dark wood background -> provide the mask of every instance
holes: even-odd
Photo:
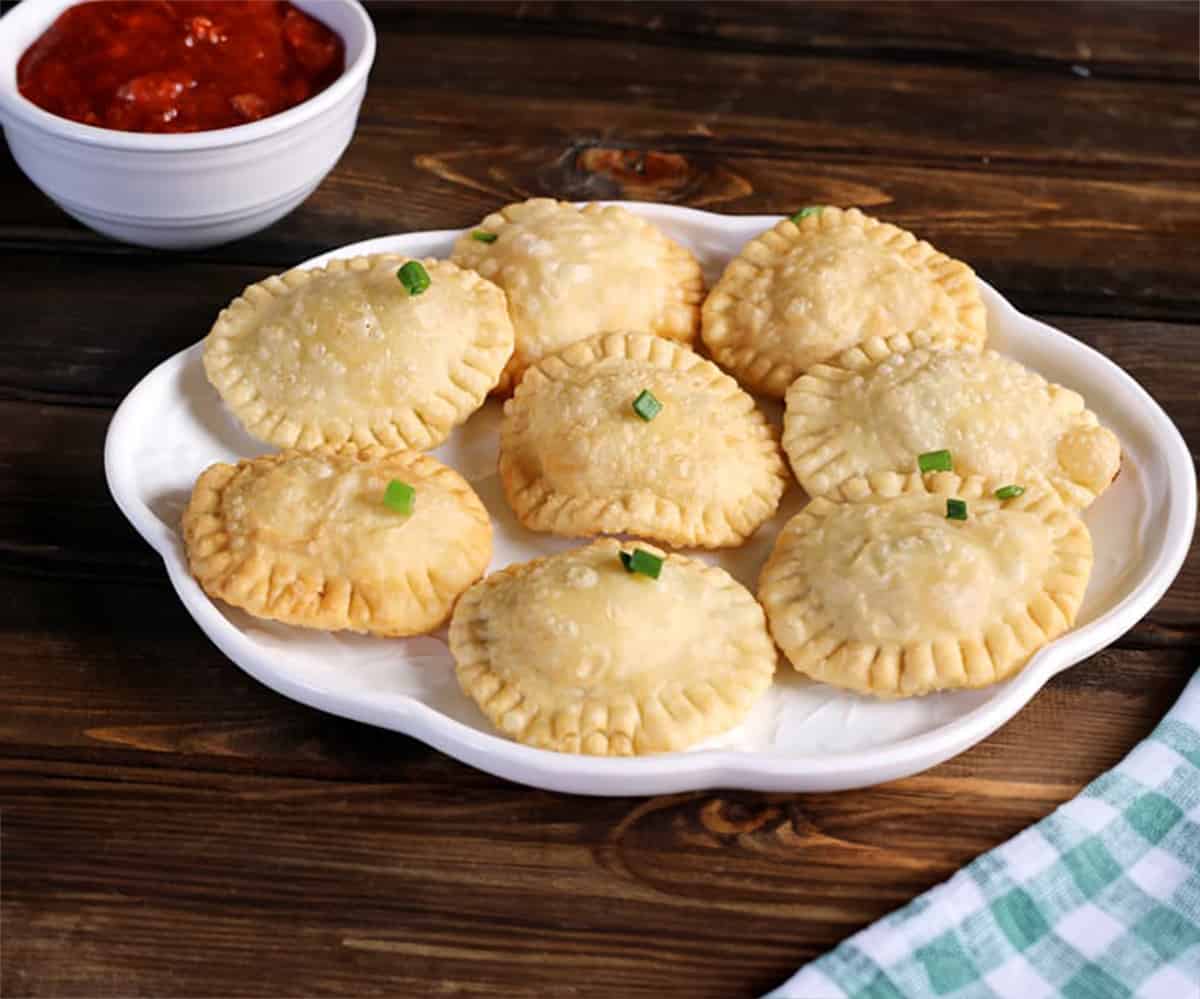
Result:
[[[246,284],[334,245],[390,232],[468,225],[501,203],[534,194],[661,199],[737,213],[786,211],[806,203],[855,204],[918,232],[971,263],[1015,302],[1103,351],[1146,386],[1200,449],[1200,74],[1195,3],[588,4],[584,3],[375,4],[381,45],[355,143],[318,192],[286,221],[235,246],[172,256],[107,243],[59,213],[0,150],[0,873],[4,995],[282,996],[287,994],[750,997],[1053,809],[1146,736],[1200,662],[1200,558],[1194,553],[1163,602],[1115,646],[1056,679],[1016,719],[976,749],[928,773],[868,791],[808,796],[709,791],[648,799],[582,799],[524,789],[470,770],[407,738],[318,714],[257,686],[208,644],[174,597],[156,557],[122,520],[104,488],[100,448],[114,405],[149,367],[203,335],[216,311]]]

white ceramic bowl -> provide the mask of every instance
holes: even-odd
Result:
[[[44,111],[18,93],[15,70],[22,54],[64,10],[79,0],[26,0],[0,19],[0,122],[15,160],[26,175],[67,213],[100,233],[125,242],[165,249],[201,248],[229,242],[265,228],[303,202],[336,163],[352,138],[375,51],[375,34],[370,19],[357,0],[294,0],[295,4],[336,31],[345,43],[346,69],[327,89],[293,108],[259,121],[234,127],[182,134],[145,134],[105,129],[78,123]]]
[[[984,738],[1013,716],[1051,677],[1115,640],[1153,607],[1177,574],[1189,548],[1196,516],[1196,475],[1187,446],[1169,418],[1133,379],[1105,357],[1069,336],[1018,312],[997,291],[979,282],[989,316],[990,344],[1055,381],[1082,391],[1095,413],[1121,437],[1124,452],[1121,476],[1087,512],[1097,560],[1075,629],[1043,648],[1015,678],[992,687],[883,702],[804,680],[782,661],[774,685],[742,727],[689,751],[630,759],[586,757],[536,749],[502,738],[459,688],[442,634],[402,640],[317,632],[259,620],[207,597],[190,574],[179,532],[180,516],[197,475],[212,461],[231,461],[270,450],[244,434],[204,376],[199,343],[162,363],[129,393],[110,425],[105,455],[108,484],[121,510],[164,560],[171,581],[191,615],[215,644],[249,674],[286,696],[332,713],[412,735],[465,762],[506,778],[548,789],[591,794],[658,794],[717,786],[783,791],[847,789],[908,775],[943,761]],[[495,535],[493,569],[583,543],[527,531],[516,522],[495,476],[500,406],[493,400],[433,453],[469,479],[492,514]],[[625,204],[697,253],[711,282],[743,244],[779,219],[765,216],[725,216],[673,206]],[[779,515],[742,548],[697,554],[722,566],[752,588],[778,530],[802,500],[794,488]],[[386,237],[345,247],[307,263],[377,251],[419,256],[448,256],[457,232],[440,231]]]

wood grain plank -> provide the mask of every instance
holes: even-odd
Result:
[[[1194,181],[1046,176],[1004,165],[978,163],[969,173],[957,166],[864,162],[799,146],[764,152],[745,149],[738,137],[688,135],[686,121],[662,122],[667,115],[646,114],[643,121],[614,130],[597,123],[587,130],[554,129],[530,121],[515,141],[475,130],[470,119],[433,127],[365,125],[339,167],[296,213],[255,237],[204,254],[166,257],[104,241],[58,211],[0,158],[0,198],[8,203],[0,223],[0,246],[23,254],[50,254],[47,270],[74,284],[83,269],[61,251],[113,257],[123,269],[171,287],[176,261],[240,262],[281,269],[332,247],[388,232],[467,226],[503,203],[536,194],[579,200],[614,198],[676,202],[733,214],[787,212],[804,203],[852,204],[914,230],[948,252],[968,260],[984,278],[1002,288],[1024,309],[1163,318],[1200,318],[1194,289],[1200,278],[1200,262],[1177,248],[1200,237],[1200,191]],[[511,117],[498,105],[490,110],[495,119]]]
[[[89,260],[86,266],[54,256],[0,253],[0,268],[9,279],[5,300],[7,321],[0,325],[0,401],[112,407],[156,364],[204,337],[219,310],[248,284],[272,274],[273,267],[186,260],[168,257],[139,261],[133,272],[126,260],[100,258]],[[1160,402],[1195,450],[1200,452],[1200,409],[1194,405],[1194,388],[1200,373],[1200,325],[1044,314],[1040,317],[1094,347],[1130,373]],[[29,454],[59,438],[34,431],[31,438],[14,431],[7,438],[9,445]],[[80,420],[97,428],[103,419],[35,409],[22,422],[35,422],[42,413],[48,422]]]
[[[156,555],[140,540],[110,500],[103,477],[101,455],[110,413],[104,409],[42,405],[19,402],[0,402],[0,468],[11,471],[0,478],[0,572],[19,575],[49,575],[100,582],[112,578],[153,582],[161,579],[162,570]],[[1123,640],[1130,644],[1173,644],[1200,631],[1195,609],[1200,605],[1200,545],[1194,544],[1178,579],[1154,610]],[[1178,420],[1196,455],[1200,415],[1189,397],[1195,367],[1181,367],[1182,379],[1154,391]],[[1135,375],[1170,365],[1170,345],[1132,350],[1130,366]]]
[[[114,406],[153,366],[204,337],[220,310],[247,285],[277,271],[275,266],[188,260],[161,256],[136,262],[106,257],[90,258],[86,264],[54,255],[0,253],[0,267],[6,275],[6,321],[0,325],[0,400],[103,406]],[[1189,396],[1200,372],[1200,325],[1064,315],[1031,308],[1049,322],[1093,346],[1127,370],[1158,399],[1195,449],[1200,451],[1200,414]],[[948,228],[946,240],[937,240],[955,253],[968,242],[980,247],[979,236],[954,235]],[[897,213],[899,223],[926,228]],[[1010,294],[1011,285],[998,280],[999,290]],[[1076,278],[1059,277],[1062,286]],[[1013,243],[996,234],[997,243]]]
[[[1178,252],[1179,239],[1200,231],[1200,190],[1194,182],[1061,178],[978,165],[970,173],[942,167],[832,161],[809,149],[763,156],[738,148],[736,140],[660,134],[656,145],[646,146],[650,125],[623,144],[603,137],[493,147],[442,141],[411,158],[416,177],[398,186],[410,193],[404,208],[414,216],[395,229],[469,225],[500,203],[540,194],[577,200],[625,198],[672,202],[731,214],[786,213],[803,204],[855,205],[920,234],[948,253],[964,259],[1026,310],[1102,313],[1109,316],[1196,317],[1196,264]],[[305,220],[321,232],[335,218],[347,218],[340,206],[365,202],[360,193],[374,183],[379,171],[352,152],[339,170],[304,208]],[[370,131],[372,151],[394,145],[393,163],[411,139]],[[439,219],[438,223],[422,223],[427,214]]]
[[[664,49],[637,43],[613,44],[597,38],[501,37],[484,31],[449,38],[413,27],[383,35],[360,121],[380,129],[444,128],[467,131],[494,144],[504,137],[518,145],[535,129],[553,129],[584,137],[618,137],[629,131],[657,127],[659,134],[718,138],[759,153],[851,156],[861,161],[953,165],[1016,164],[1031,172],[1099,178],[1119,171],[1137,178],[1196,178],[1196,135],[1200,112],[1200,79],[1183,85],[1005,73],[991,68],[925,65],[897,66],[868,59],[829,62],[818,58]]]
[[[635,43],[615,45],[599,38],[499,37],[486,33],[460,35],[448,43],[441,34],[412,27],[386,35],[386,57],[376,62],[362,121],[379,127],[458,119],[467,109],[487,116],[503,102],[503,118],[493,118],[492,132],[550,122],[576,130],[618,127],[654,116],[663,131],[703,129],[761,148],[797,147],[922,162],[1016,161],[1086,177],[1133,164],[1140,176],[1196,175],[1196,135],[1200,120],[1200,79],[1184,85],[1043,76],[978,67],[885,64],[867,59],[831,61],[809,56],[680,50]],[[454,80],[455,90],[447,94],[446,80]]]
[[[1196,79],[1195,53],[1188,43],[1197,33],[1197,10],[1186,3],[1119,3],[1059,2],[1039,9],[1035,18],[1026,4],[1001,2],[939,4],[935,17],[929,16],[929,5],[919,2],[783,4],[768,2],[706,3],[701,6],[643,0],[636,4],[458,0],[412,3],[368,2],[376,26],[384,30],[437,30],[443,33],[581,34],[623,42],[634,40],[662,46],[712,46],[739,51],[819,54],[827,58],[852,56],[907,61],[1017,67],[1024,71],[1072,71],[1098,77]]]
[[[0,676],[0,755],[88,761],[100,764],[177,767],[233,773],[377,781],[410,780],[457,783],[466,771],[406,738],[325,716],[280,698],[235,668],[211,645],[188,616],[161,575],[148,583],[6,577],[0,610],[0,641],[8,652],[8,664]],[[992,780],[1078,782],[1098,760],[1108,767],[1143,731],[1148,718],[1160,715],[1196,664],[1200,638],[1193,632],[1174,645],[1110,649],[1055,679],[1030,708],[962,763],[951,764],[948,774]],[[1072,722],[1065,728],[1053,720],[1069,710]],[[1040,746],[1035,753],[1021,750],[1031,739]]]
[[[190,343],[223,302],[186,293],[194,283],[186,267],[165,268],[164,280],[180,290],[179,298],[139,300],[138,293],[105,273],[108,261],[82,272],[75,287],[82,293],[64,302],[52,336],[29,340],[20,321],[0,328],[0,469],[12,470],[0,479],[0,571],[21,575],[50,575],[96,580],[111,578],[158,581],[162,571],[155,554],[141,542],[111,503],[103,477],[101,455],[112,404],[148,369],[169,353]],[[1120,364],[1151,391],[1178,425],[1195,454],[1200,453],[1200,408],[1194,404],[1194,388],[1200,369],[1200,341],[1193,328],[1174,324],[1122,322],[1072,317],[1048,317]],[[1200,630],[1195,608],[1200,605],[1200,546],[1194,546],[1178,580],[1154,611],[1123,640],[1128,644],[1149,645],[1178,642]],[[49,294],[53,281],[40,279],[36,267],[26,271],[10,299],[11,316],[21,317],[22,297],[30,287]],[[212,287],[237,287],[255,275],[243,268],[229,268]],[[109,316],[128,315],[118,341],[113,340]],[[34,290],[25,301],[36,308],[40,295]],[[86,405],[50,405],[48,399]],[[196,265],[207,275],[209,265]]]
[[[177,748],[116,765],[99,749],[57,761],[36,756],[45,734],[0,743],[6,925],[4,995],[132,995],[424,994],[441,982],[473,995],[504,981],[506,995],[638,995],[735,996],[761,994],[803,960],[899,905],[1046,813],[1129,749],[1177,694],[1194,664],[1194,649],[1162,653],[1108,652],[1060,677],[999,734],[959,759],[921,776],[853,794],[803,796],[708,792],[639,799],[585,799],[532,791],[474,773],[421,746],[397,754],[398,737],[362,728],[361,757],[346,756],[328,734],[350,724],[322,718],[299,745],[274,733],[258,743],[230,740],[230,754],[208,755],[186,736]],[[219,734],[222,700],[237,712],[245,693],[235,671],[183,680],[173,700],[140,687],[151,661],[170,662],[151,635],[129,672],[86,687],[101,716],[123,692],[163,733],[175,731],[172,704],[202,692]],[[325,747],[320,780],[264,776],[278,760],[312,762],[314,744]],[[242,752],[261,772],[215,773]],[[266,715],[277,720],[306,710],[278,699]],[[48,703],[43,713],[58,732],[65,724]],[[179,673],[159,680],[174,688]]]
[[[39,574],[59,574],[91,580],[93,587],[103,588],[112,579],[152,579],[163,571],[159,559],[126,522],[108,494],[103,475],[103,440],[112,412],[104,410],[0,402],[0,531],[0,571]]]

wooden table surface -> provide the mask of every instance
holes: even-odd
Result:
[[[1052,810],[1146,736],[1200,662],[1200,558],[1195,551],[1163,602],[1115,645],[1055,679],[1018,717],[977,748],[925,774],[866,791],[815,796],[712,791],[642,799],[589,799],[529,790],[470,770],[411,739],[310,711],[255,684],[209,644],[176,600],[157,557],[124,522],[105,490],[100,449],[114,406],[148,368],[204,335],[217,310],[247,284],[332,246],[380,234],[468,225],[502,203],[531,195],[668,200],[733,213],[784,212],[807,203],[857,204],[965,259],[1016,303],[1096,347],[1138,378],[1200,449],[1200,98],[1196,4],[626,4],[464,3],[374,6],[381,43],[356,138],[338,167],[304,206],[268,231],[226,248],[173,255],[107,243],[62,215],[0,153],[0,573],[0,810],[3,995],[282,996],[287,994],[750,997]]]

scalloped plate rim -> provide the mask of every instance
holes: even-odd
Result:
[[[213,604],[190,575],[175,537],[133,490],[126,465],[132,459],[123,446],[138,415],[138,400],[154,383],[188,362],[202,348],[199,342],[161,362],[138,382],[118,407],[107,432],[104,457],[106,480],[115,502],[136,530],[162,556],[170,581],[187,610],[212,642],[243,671],[282,695],[322,711],[407,734],[467,764],[509,780],[550,790],[597,795],[659,794],[722,787],[770,791],[829,791],[867,786],[920,772],[968,749],[1011,719],[1053,676],[1115,641],[1157,603],[1179,572],[1188,552],[1196,517],[1196,481],[1190,452],[1177,428],[1157,403],[1129,374],[1094,349],[1014,308],[999,292],[978,279],[989,310],[1001,310],[1024,331],[1107,371],[1148,418],[1155,443],[1167,455],[1169,521],[1162,529],[1153,563],[1126,597],[1093,620],[1045,646],[996,696],[938,728],[869,749],[816,755],[715,748],[631,758],[588,757],[536,749],[473,728],[408,695],[388,695],[373,702],[313,687],[278,669]],[[680,206],[639,202],[605,202],[622,205],[650,219],[705,220],[713,227],[746,229],[747,236],[779,221],[782,215],[724,215]],[[392,234],[349,244],[302,262],[299,267],[319,266],[331,258],[394,250],[397,240],[429,241],[451,239],[466,229]]]

